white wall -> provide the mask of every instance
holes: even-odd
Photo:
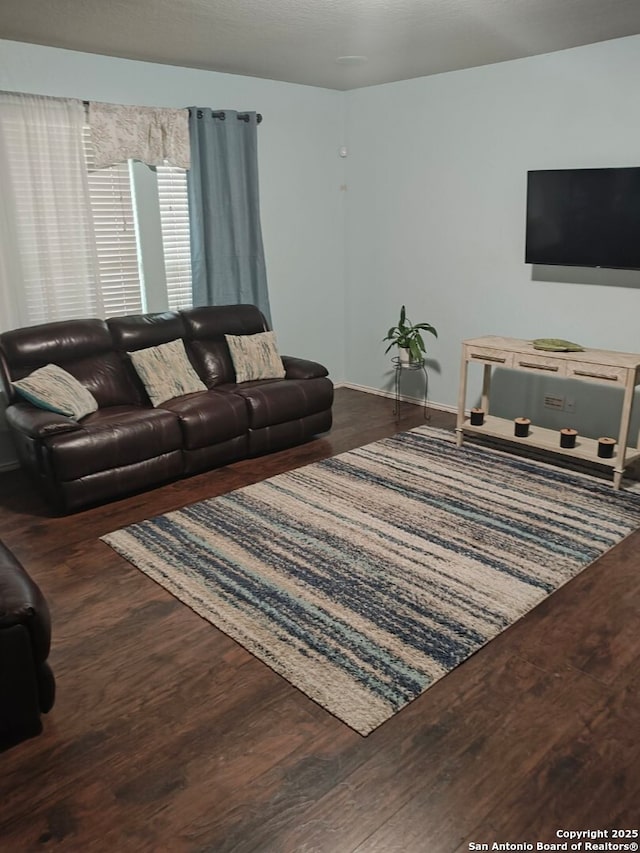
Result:
[[[430,398],[446,405],[456,404],[461,340],[475,335],[494,334],[526,338],[562,336],[591,347],[640,351],[640,273],[534,268],[524,264],[526,174],[528,169],[640,165],[640,36],[481,68],[347,92],[348,124],[347,319],[347,376],[351,382],[377,388],[390,388],[389,362],[380,340],[396,319],[403,302],[414,320],[430,321],[439,330],[439,339],[428,338],[430,353],[437,362],[431,372]],[[562,418],[593,430],[605,429],[603,407],[579,398],[576,415]],[[544,382],[532,391],[514,374],[509,386],[530,409],[541,400]]]

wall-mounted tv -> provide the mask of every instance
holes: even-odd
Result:
[[[631,269],[640,269],[640,167],[542,170],[528,172],[525,262],[534,264]]]

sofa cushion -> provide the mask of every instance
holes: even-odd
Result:
[[[184,446],[188,451],[218,444],[246,433],[249,425],[249,413],[244,400],[236,395],[210,391],[206,391],[176,398],[163,403],[162,408],[170,411],[178,417],[183,436]]]
[[[275,332],[264,332],[259,334],[238,336],[230,335],[225,335],[225,339],[228,346],[233,363],[237,383],[242,383],[253,380],[272,379],[280,379],[285,377],[285,370],[278,352]]]
[[[27,327],[5,332],[0,336],[0,343],[13,378],[21,378],[38,368],[50,363],[65,365],[65,362],[73,362],[83,358],[112,350],[113,346],[108,327],[104,321],[96,319],[58,321]]]
[[[115,352],[109,328],[104,321],[95,319],[59,321],[15,330],[0,335],[0,345],[8,371],[7,378],[15,380],[23,378],[34,370],[50,363],[57,364],[77,379],[95,397],[99,407],[118,405],[140,405],[147,402],[143,387],[139,387],[128,360],[124,360],[120,353]],[[15,390],[9,385],[14,400]]]
[[[185,345],[192,361],[208,388],[213,388],[222,383],[234,383],[235,375],[227,344],[223,339],[219,341],[210,340],[194,341],[187,341]]]
[[[266,380],[234,386],[225,386],[225,389],[244,399],[249,411],[249,427],[254,430],[303,418],[331,407],[333,399],[333,385],[327,377],[301,380]]]
[[[94,396],[100,408],[121,405],[141,406],[149,403],[127,356],[117,352],[111,351],[92,356],[64,365],[66,369],[88,389]]]
[[[39,408],[79,420],[98,409],[98,403],[91,393],[69,373],[55,364],[48,364],[36,370],[24,378],[13,383],[15,390],[28,401]]]
[[[161,345],[129,353],[135,369],[143,383],[153,406],[156,407],[167,400],[187,394],[206,390],[206,386],[199,378],[188,358],[182,340],[178,339]]]
[[[236,378],[225,335],[251,335],[269,330],[264,317],[256,305],[240,304],[239,305],[203,306],[181,311],[185,332],[185,347],[197,371],[207,386],[212,388],[222,383],[233,383]]]
[[[58,479],[62,481],[74,480],[99,471],[118,468],[155,457],[182,448],[182,437],[177,417],[167,410],[124,406],[101,409],[84,419],[80,429],[70,432],[60,433],[47,438],[46,442],[51,464]]]
[[[237,304],[235,305],[207,306],[197,307],[180,312],[184,324],[186,336],[192,340],[223,340],[225,334],[236,335],[249,335],[269,330],[265,319],[257,306],[250,304]]]
[[[173,312],[164,312],[139,315],[129,315],[110,318],[106,321],[112,338],[114,348],[122,352],[144,349],[184,337],[185,329],[182,319],[179,315]]]

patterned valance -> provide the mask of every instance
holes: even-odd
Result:
[[[95,158],[95,168],[102,168],[131,159],[139,160],[149,165],[173,165],[186,169],[190,168],[189,121],[188,110],[180,109],[156,108],[89,102],[89,122]]]

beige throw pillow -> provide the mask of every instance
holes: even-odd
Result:
[[[207,389],[196,373],[189,360],[182,340],[178,339],[168,343],[128,353],[154,407],[172,398]]]
[[[286,372],[278,351],[276,338],[274,332],[265,332],[252,335],[243,335],[237,336],[225,335],[235,370],[237,384],[251,380],[284,378]]]
[[[36,370],[23,379],[13,382],[14,387],[20,395],[37,407],[73,418],[77,421],[98,409],[98,404],[94,396],[74,377],[59,366],[53,364],[49,364]]]

